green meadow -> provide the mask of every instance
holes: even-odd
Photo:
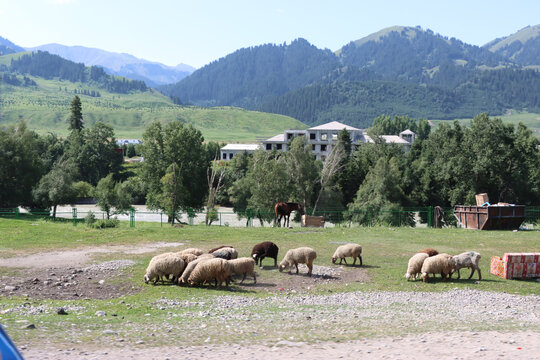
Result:
[[[0,83],[0,126],[16,123],[20,120],[25,120],[30,128],[39,133],[47,133],[52,132],[64,137],[68,134],[67,123],[70,112],[70,103],[75,95],[74,90],[100,93],[101,97],[94,97],[78,94],[82,102],[83,118],[87,127],[101,121],[113,127],[117,138],[141,138],[144,131],[153,121],[167,122],[177,120],[194,126],[201,131],[206,140],[237,142],[254,142],[259,138],[267,138],[283,132],[286,129],[305,129],[306,125],[290,117],[230,107],[201,108],[192,106],[177,106],[168,98],[152,89],[143,93],[123,94],[110,93],[105,90],[86,84],[55,80],[47,80],[30,76],[38,86],[22,87]]]
[[[138,340],[153,345],[173,345],[168,338],[170,334],[175,334],[177,341],[203,345],[210,338],[212,343],[245,342],[247,333],[265,333],[271,339],[280,339],[280,323],[282,318],[290,315],[290,308],[280,304],[280,298],[287,302],[295,295],[300,300],[304,294],[325,296],[332,294],[394,292],[402,293],[441,292],[470,289],[509,294],[540,295],[540,287],[535,280],[506,280],[489,274],[490,257],[508,252],[531,252],[540,249],[539,231],[475,231],[452,228],[432,229],[373,227],[337,228],[240,228],[198,225],[175,228],[157,223],[137,222],[135,229],[123,222],[119,228],[99,230],[89,228],[81,223],[75,226],[69,221],[52,221],[31,217],[16,219],[0,218],[0,258],[74,250],[121,245],[135,250],[151,244],[166,242],[171,244],[153,252],[137,253],[102,252],[94,254],[92,263],[124,259],[133,260],[135,264],[124,270],[122,278],[104,279],[131,288],[130,294],[105,300],[88,299],[70,300],[35,299],[23,294],[3,296],[0,306],[0,321],[18,344],[38,344],[54,338],[56,342],[68,347],[75,343],[100,344],[117,347],[119,338],[133,344]],[[165,285],[146,285],[142,279],[151,256],[159,253],[193,247],[208,249],[224,244],[236,246],[240,256],[249,256],[255,242],[274,241],[280,247],[279,262],[289,248],[308,246],[317,251],[316,267],[338,268],[330,259],[336,247],[343,243],[354,242],[363,245],[363,267],[342,266],[343,272],[366,272],[365,281],[327,282],[285,293],[252,286],[250,277],[242,287],[235,282],[227,289]],[[408,281],[403,277],[410,255],[427,246],[452,255],[473,249],[481,253],[482,281],[478,282],[477,274],[468,281],[469,269],[462,269],[462,278],[444,282],[439,279],[426,284],[419,281]],[[302,341],[325,340],[331,331],[333,339],[346,340],[359,337],[394,333],[389,329],[380,329],[375,318],[353,331],[342,332],[343,324],[337,323],[327,324],[328,332],[321,329],[306,332],[310,325],[303,321],[286,325]],[[256,269],[258,284],[275,284],[276,289],[290,277],[303,277],[279,272],[273,267],[273,260],[266,258],[264,269]],[[294,310],[304,316],[314,313],[332,314],[332,307],[300,305]],[[435,323],[402,329],[396,333],[434,329],[439,326]],[[0,268],[4,276],[25,276],[25,269]],[[236,298],[241,302],[250,301],[253,305],[228,308],[227,303]],[[70,315],[60,316],[53,310],[63,306]],[[222,318],[227,314],[238,319],[234,323]],[[30,331],[23,326],[30,322],[38,328]],[[100,318],[95,315],[97,311],[104,311],[108,315]],[[51,270],[44,270],[39,279],[46,278]],[[118,335],[103,335],[106,330]],[[219,317],[211,316],[212,312],[220,313]],[[334,310],[342,312],[344,308],[340,306]]]

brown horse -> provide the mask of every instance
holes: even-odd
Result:
[[[286,222],[288,228],[289,222],[290,215],[292,211],[299,211],[303,216],[304,212],[302,205],[297,203],[288,203],[278,202],[275,206],[275,218],[279,228],[281,225],[281,219],[284,218],[283,225],[284,227]]]

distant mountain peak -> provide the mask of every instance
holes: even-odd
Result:
[[[181,64],[174,67],[165,65],[161,63],[138,58],[128,53],[122,53],[110,52],[105,50],[81,46],[67,46],[54,43],[26,49],[32,51],[36,50],[47,51],[52,54],[58,55],[68,60],[84,63],[87,66],[102,66],[109,74],[123,76],[136,80],[142,80],[151,86],[175,83],[192,73],[195,69],[189,65]]]
[[[496,39],[483,46],[487,50],[505,57],[519,64],[527,66],[540,64],[540,23],[539,25],[527,26],[523,28],[515,33],[508,36]]]

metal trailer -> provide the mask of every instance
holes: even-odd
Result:
[[[454,215],[461,227],[468,229],[489,230],[514,230],[519,228],[525,218],[525,205],[508,205],[502,206],[498,205],[482,206],[476,206],[456,205],[454,208]]]

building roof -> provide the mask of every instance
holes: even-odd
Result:
[[[307,129],[310,130],[341,130],[345,129],[350,131],[355,130],[360,131],[360,129],[335,121],[333,121],[331,122],[314,127]]]
[[[382,135],[381,138],[385,140],[386,143],[407,144],[411,144],[409,142],[396,135]],[[367,135],[365,135],[366,142],[369,143],[374,143],[373,139]]]
[[[403,134],[406,135],[417,135],[414,132],[409,129],[407,129],[403,131],[399,134],[401,135]]]
[[[285,134],[279,134],[266,140],[263,141],[265,142],[284,142],[285,140]]]
[[[221,150],[236,151],[255,151],[261,147],[261,145],[259,144],[228,144],[221,148]]]

